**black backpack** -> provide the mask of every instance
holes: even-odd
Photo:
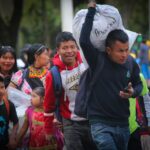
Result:
[[[99,67],[98,65],[95,67],[98,67],[94,70],[98,71],[94,73],[94,72],[89,68],[81,75],[79,84],[79,88],[76,96],[75,105],[75,111],[74,109],[75,114],[81,117],[86,118],[87,118],[87,111],[88,101],[89,101],[92,90],[92,89],[94,86],[94,85],[98,79],[99,76],[103,68],[105,59],[105,53],[103,52],[104,53],[99,53],[98,59],[97,60],[97,64],[99,64]],[[128,68],[130,71],[131,74],[133,70],[133,63],[132,59],[134,59],[130,56],[129,55],[128,62]]]
[[[60,73],[57,66],[54,65],[50,70],[52,74],[53,81],[53,85],[56,99],[56,104],[55,102],[56,106],[55,113],[56,117],[60,123],[61,121],[62,123],[62,117],[60,113],[60,107],[59,109],[60,105],[60,98],[62,94],[62,82],[61,78]]]
[[[98,71],[94,73],[89,67],[82,75],[81,75],[79,83],[79,88],[76,96],[75,105],[75,111],[74,109],[75,114],[81,117],[86,118],[87,118],[87,109],[88,101],[89,101],[92,90],[92,89],[98,78],[101,71],[102,71],[104,64],[104,54],[100,53],[98,57],[100,57],[97,59],[98,63],[96,64],[101,64],[99,66],[97,65],[95,70]],[[100,60],[100,63],[99,62]]]

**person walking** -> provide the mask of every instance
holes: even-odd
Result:
[[[128,121],[129,113],[129,103],[128,98],[132,97],[136,97],[140,94],[142,89],[142,85],[139,74],[140,70],[137,64],[131,56],[129,56],[129,46],[128,37],[126,33],[122,30],[118,29],[111,31],[108,35],[105,42],[105,52],[101,52],[96,49],[92,44],[90,40],[90,35],[93,23],[94,16],[96,12],[96,3],[92,1],[88,4],[88,10],[81,32],[79,41],[85,57],[89,66],[89,68],[93,74],[97,73],[100,65],[103,61],[99,58],[104,58],[104,64],[101,72],[97,81],[93,87],[90,95],[88,99],[88,117],[91,127],[91,131],[93,139],[96,145],[99,150],[126,150],[127,148],[130,133],[129,132],[129,125]]]
[[[80,54],[77,47],[77,44],[73,36],[70,32],[62,32],[57,35],[56,40],[56,44],[57,54],[54,56],[53,63],[56,67],[57,66],[60,73],[63,88],[62,90],[62,94],[60,98],[60,108],[59,106],[60,113],[62,117],[62,122],[65,141],[65,145],[67,150],[93,150],[97,149],[93,142],[91,137],[89,123],[87,119],[80,117],[74,114],[75,99],[78,88],[80,75],[85,71],[85,67],[81,59]],[[45,122],[45,129],[47,136],[47,137],[51,138],[53,126],[52,124],[54,117],[53,111],[54,112],[56,108],[56,98],[54,89],[53,84],[53,78],[51,73],[50,71],[46,78],[46,89],[44,102]]]

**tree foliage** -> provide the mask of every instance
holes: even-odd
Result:
[[[20,38],[20,43],[22,46],[22,43],[38,43],[36,42],[44,43],[49,46],[52,47],[54,47],[54,40],[53,36],[55,36],[56,32],[60,31],[60,13],[59,9],[60,5],[58,0],[55,0],[55,3],[51,3],[53,2],[49,0],[39,0],[37,3],[37,0],[33,0],[31,1],[26,1],[24,8],[24,16],[21,25],[20,30],[20,34],[21,40]]]
[[[36,42],[44,43],[51,48],[55,48],[55,39],[56,35],[61,29],[61,23],[60,0],[54,0],[56,1],[48,0],[25,0],[27,1],[19,0],[0,0],[0,33],[1,31],[0,38],[0,44],[11,45],[15,47],[17,45],[18,48],[22,48],[25,43],[38,43]],[[118,0],[97,0],[97,4],[108,4],[113,5],[118,8],[123,20],[124,26],[130,30],[138,32],[148,36],[148,0],[128,0],[124,1]],[[83,0],[81,1],[77,0],[73,0],[74,6],[74,14],[79,10],[87,7],[88,0]],[[18,35],[18,30],[19,32],[19,38]]]
[[[126,28],[133,31],[140,33],[147,37],[148,37],[148,8],[148,0],[124,0],[96,0],[97,2],[97,4],[106,4],[115,6],[119,11],[122,17],[123,23],[125,27]],[[80,1],[74,0],[74,5],[75,3],[76,7],[75,11],[77,12],[79,9],[86,8],[86,7],[88,0],[84,0],[84,2],[82,4],[78,2]]]
[[[142,33],[143,35],[148,37],[148,0],[131,0],[121,1],[117,0],[119,1],[115,1],[111,2],[113,1],[110,2],[115,5],[119,10],[123,19],[122,18],[125,27],[131,30],[135,31],[139,33]]]

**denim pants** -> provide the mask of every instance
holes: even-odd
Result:
[[[67,150],[97,150],[96,146],[93,141],[92,138],[90,130],[90,127],[88,121],[73,121],[65,119],[63,119],[63,127],[65,142],[65,146]]]
[[[129,129],[128,127],[111,126],[101,123],[94,123],[96,124],[91,124],[91,130],[93,141],[95,142],[98,149],[99,150],[127,150],[128,142],[130,134]]]

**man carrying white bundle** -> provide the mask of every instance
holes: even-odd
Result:
[[[88,4],[88,12],[86,16],[84,24],[83,24],[79,41],[90,70],[93,77],[98,71],[102,63],[102,58],[104,62],[102,70],[98,75],[97,81],[95,83],[92,87],[91,92],[88,98],[88,105],[87,112],[89,121],[91,126],[91,130],[92,136],[99,150],[126,150],[127,148],[128,140],[130,135],[129,130],[128,124],[129,110],[129,103],[128,99],[131,97],[137,97],[141,92],[142,88],[142,84],[139,75],[140,71],[138,66],[134,59],[129,55],[129,40],[127,34],[123,30],[119,29],[112,30],[107,36],[105,45],[105,49],[101,52],[94,47],[90,40],[90,35],[92,28],[93,24],[94,16],[96,12],[96,3],[92,1]]]
[[[104,51],[105,43],[106,38],[109,32],[115,29],[121,29],[125,31],[129,37],[129,50],[130,50],[136,39],[138,35],[138,33],[125,29],[124,25],[123,24],[121,16],[117,8],[111,5],[103,4],[97,4],[96,7],[96,12],[94,16],[93,22],[93,26],[91,30],[90,36],[90,40],[94,47],[98,49],[100,51]],[[78,44],[79,44],[79,39],[81,31],[82,26],[85,20],[86,15],[88,11],[87,9],[80,9],[76,14],[73,20],[73,34]],[[81,48],[81,52],[83,59],[84,57],[83,53],[82,55],[82,50]],[[86,62],[85,59],[84,62]]]

